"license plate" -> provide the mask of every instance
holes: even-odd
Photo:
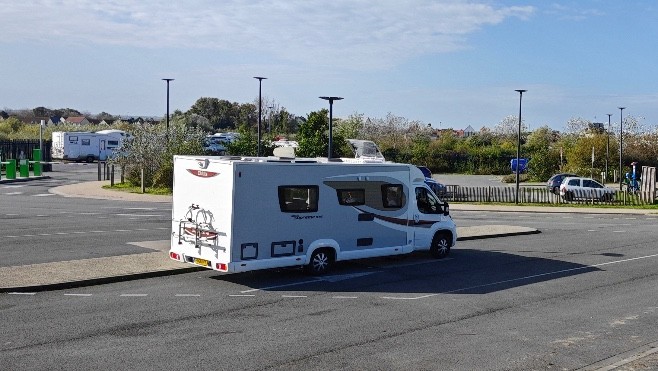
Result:
[[[201,266],[210,267],[211,265],[210,261],[208,260],[203,259],[199,258],[194,258],[194,264],[201,265]]]

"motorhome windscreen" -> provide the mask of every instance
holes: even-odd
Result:
[[[283,212],[318,212],[318,203],[319,187],[314,185],[292,185],[290,186],[278,186],[278,193],[280,209]]]

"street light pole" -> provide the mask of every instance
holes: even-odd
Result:
[[[340,100],[344,99],[341,97],[337,97],[331,96],[332,97],[322,96],[318,98],[320,98],[326,100],[328,100],[330,105],[329,116],[329,128],[328,149],[328,159],[329,161],[332,157],[332,112],[333,102],[336,100]]]
[[[171,78],[164,78],[163,81],[166,81],[167,90],[167,94],[166,99],[167,100],[166,105],[166,139],[167,145],[169,142],[169,85],[170,81],[171,81],[175,80]]]
[[[268,133],[271,133],[271,125],[272,113],[272,109],[275,107],[273,106],[269,106],[268,109]]]
[[[618,107],[619,110],[620,108],[620,124],[619,157],[619,183],[620,191],[622,190],[622,186],[623,180],[622,176],[622,171],[623,159],[622,161],[623,153],[623,110],[627,107]]]
[[[519,192],[519,176],[520,170],[519,172],[520,162],[520,149],[521,131],[522,115],[521,117],[522,111],[521,107],[522,101],[522,94],[528,90],[518,89],[514,91],[518,91],[520,95],[519,102],[519,112],[518,129],[517,144],[516,169],[515,167],[516,175],[516,187],[515,200],[515,204],[518,204]]]
[[[267,79],[266,77],[254,77],[254,78],[259,80],[259,104],[258,125],[257,134],[258,138],[257,151],[257,157],[261,157],[261,127],[262,105],[262,101],[261,97],[262,87],[262,80]]]
[[[606,144],[606,150],[605,171],[605,181],[607,181],[608,174],[609,168],[608,170],[609,154],[609,146],[611,127],[611,118],[612,114],[607,114],[609,121],[608,130],[606,136],[607,141]]]

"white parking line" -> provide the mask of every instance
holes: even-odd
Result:
[[[121,294],[120,297],[144,297],[148,296],[148,294]]]
[[[309,296],[303,295],[283,295],[280,297],[285,298],[306,298]]]
[[[358,297],[356,296],[334,296],[331,298],[336,299],[358,299]]]
[[[202,295],[198,294],[177,294],[174,296],[179,297],[199,297]]]
[[[36,295],[36,292],[10,292],[7,294],[12,295],[23,295],[32,296]]]
[[[255,297],[255,295],[251,294],[231,294],[227,296],[231,297]]]
[[[71,293],[67,293],[63,295],[65,296],[69,296],[82,297],[90,297],[93,295],[91,294],[81,294]]]
[[[257,291],[274,289],[277,288],[287,287],[292,286],[305,284],[318,282],[322,280],[321,278],[317,278],[312,280],[311,280],[292,283],[288,284],[278,285],[252,289],[241,291],[243,294]]]

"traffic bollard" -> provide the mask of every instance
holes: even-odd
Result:
[[[16,179],[16,160],[14,159],[9,159],[7,164],[6,167],[6,178],[9,179]]]
[[[27,159],[22,159],[20,160],[19,161],[19,176],[22,177],[29,177],[29,164]]]
[[[32,160],[33,168],[33,175],[36,176],[41,176],[42,174],[41,152],[41,150],[39,149],[33,149],[33,162]]]

